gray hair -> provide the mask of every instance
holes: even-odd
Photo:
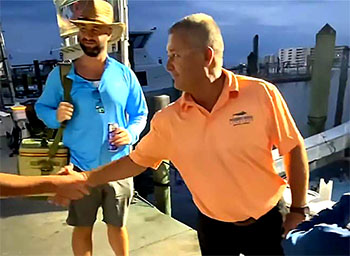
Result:
[[[170,35],[177,31],[182,30],[189,33],[191,41],[199,47],[205,47],[209,46],[214,49],[217,57],[222,58],[224,49],[224,44],[220,29],[214,20],[211,16],[203,13],[197,13],[185,17],[171,26],[168,32]]]

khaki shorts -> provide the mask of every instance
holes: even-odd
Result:
[[[103,220],[106,224],[110,224],[118,227],[122,227],[126,225],[127,216],[133,193],[133,178],[126,178],[128,179],[121,180],[98,186],[94,188],[90,188],[90,195],[86,196],[80,200],[72,201],[69,207],[69,213],[66,221],[68,225],[75,226],[92,226],[96,220],[97,210],[101,206],[103,210]]]

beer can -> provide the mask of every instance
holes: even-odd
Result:
[[[118,128],[118,124],[116,123],[108,123],[108,141],[109,139],[108,150],[112,152],[113,152],[117,151],[118,147],[112,144],[110,141],[113,137],[114,133],[114,131]]]

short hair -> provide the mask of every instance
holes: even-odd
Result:
[[[202,13],[197,13],[185,17],[171,26],[168,32],[169,34],[173,34],[176,31],[183,30],[187,32],[190,32],[191,38],[190,38],[193,43],[198,45],[199,47],[204,46],[204,47],[208,46],[212,47],[218,56],[222,58],[224,49],[224,44],[222,36],[220,29],[214,19],[209,15]]]

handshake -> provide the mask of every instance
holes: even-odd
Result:
[[[73,170],[73,164],[63,167],[56,175],[53,183],[55,188],[54,190],[55,196],[48,198],[49,202],[56,205],[67,206],[69,205],[71,200],[77,200],[82,198],[86,195],[89,195],[88,174],[87,172],[77,172]]]

